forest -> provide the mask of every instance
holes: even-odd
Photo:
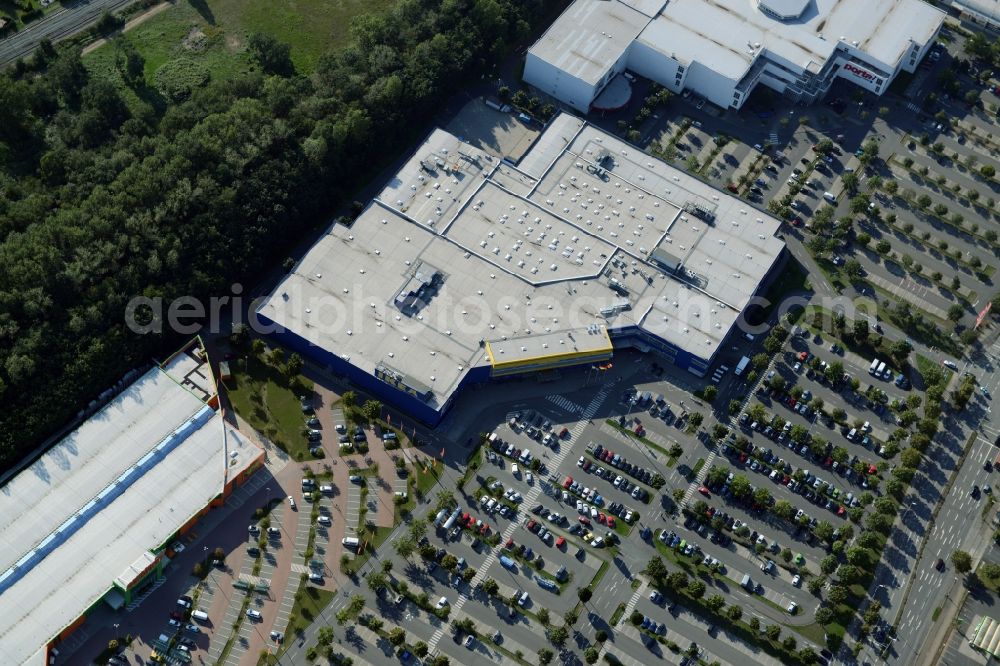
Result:
[[[34,56],[0,75],[0,405],[0,470],[10,467],[126,373],[175,348],[181,340],[165,335],[135,335],[124,324],[125,305],[133,296],[225,295],[233,282],[252,283],[256,275],[285,258],[297,239],[320,226],[363,185],[426,132],[435,110],[460,86],[479,77],[515,46],[525,43],[543,19],[543,0],[400,0],[386,14],[357,16],[351,26],[353,44],[322,55],[310,77],[295,73],[288,47],[263,34],[251,35],[247,45],[255,66],[248,74],[184,85],[182,76],[151,94],[139,55],[122,45],[118,59],[122,78],[134,86],[140,103],[127,103],[116,84],[88,72],[78,51],[42,44]]]

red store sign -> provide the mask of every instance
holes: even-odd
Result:
[[[845,70],[864,80],[869,81],[875,80],[876,76],[870,72],[869,72],[858,67],[852,63],[846,63],[843,67]]]

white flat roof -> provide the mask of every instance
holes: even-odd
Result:
[[[892,70],[914,42],[922,46],[934,35],[944,18],[944,13],[922,0],[811,0],[795,2],[769,0],[770,6],[792,12],[804,7],[798,19],[778,20],[763,13],[754,0],[670,0],[666,3],[650,0],[575,0],[530,51],[562,70],[591,82],[598,81],[629,45],[600,48],[610,27],[617,24],[608,17],[624,10],[634,11],[627,29],[615,31],[615,43],[620,35],[629,35],[640,25],[636,40],[687,65],[695,61],[733,81],[739,81],[763,50],[805,71],[818,72],[840,43],[865,54],[865,59]]]
[[[810,0],[800,18],[784,21],[776,20],[762,13],[753,2],[742,0],[670,0],[659,17],[644,30],[639,40],[656,50],[673,55],[682,63],[697,62],[736,82],[740,80],[763,50],[807,71],[818,72],[840,43],[856,49],[887,68],[893,68],[909,49],[912,41],[922,45],[931,38],[944,18],[940,11],[921,0]]]
[[[154,367],[0,490],[0,606],[0,663],[23,664],[43,656],[45,645],[101,598],[117,578],[130,575],[173,534],[221,492],[228,474],[236,474],[258,455],[245,440],[227,437],[223,419],[197,395],[197,391],[181,385],[200,364],[181,353],[165,368]]]
[[[529,49],[530,53],[551,64],[564,72],[589,84],[596,84],[604,75],[610,66],[622,56],[651,18],[641,11],[616,0],[578,0],[567,8],[536,43]],[[636,5],[648,10],[652,3],[640,0]]]
[[[427,226],[386,201],[375,201],[348,227],[333,225],[258,309],[274,322],[369,373],[384,364],[429,388],[431,407],[440,408],[472,367],[488,363],[483,344],[539,338],[518,344],[534,349],[564,332],[597,325],[612,331],[638,325],[703,359],[711,357],[785,246],[775,235],[779,221],[579,119],[564,114],[555,118],[519,165],[494,164],[450,206],[455,215],[443,225]],[[689,271],[670,276],[649,258],[657,249],[670,254]],[[437,141],[453,141],[436,130],[416,154],[434,154]],[[686,209],[693,205],[715,214],[711,226]],[[412,296],[413,307],[399,307],[401,293]]]

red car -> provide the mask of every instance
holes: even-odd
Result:
[[[512,549],[514,546],[514,542],[513,538],[509,538],[506,543],[504,547],[508,549]]]
[[[565,544],[566,542],[565,537],[559,536],[561,537],[558,537],[555,543],[555,547],[558,548],[562,548]]]
[[[573,482],[573,478],[571,476],[567,476],[566,479],[563,484],[563,489],[567,489],[571,486]]]
[[[738,187],[734,184],[730,183],[726,185],[727,190],[728,190],[734,193],[738,193]]]
[[[599,513],[597,519],[600,524],[606,524],[607,522],[607,517],[604,513]]]
[[[569,428],[563,427],[559,433],[559,438],[564,439],[568,438],[570,434],[570,433],[568,429]]]
[[[698,492],[702,494],[703,496],[710,497],[711,495],[710,491],[707,487],[703,486],[698,487]]]
[[[614,528],[616,524],[616,520],[614,516],[607,516],[607,523],[608,527]]]
[[[837,510],[837,515],[840,516],[844,516],[846,512],[845,507],[843,506],[839,506]]]
[[[539,525],[538,524],[535,520],[532,520],[528,522],[526,526],[529,531],[534,533],[535,532],[539,529]]]
[[[588,517],[584,516],[579,516],[578,520],[582,524],[589,527],[592,524],[590,519]]]
[[[800,362],[803,362],[807,360],[809,355],[809,352],[805,351],[803,351],[798,354],[798,357],[797,357]]]

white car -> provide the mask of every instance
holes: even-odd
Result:
[[[290,506],[292,510],[296,510],[296,504],[293,497],[292,496],[288,496],[288,501]]]
[[[449,605],[448,599],[443,596],[439,598],[436,604],[436,609],[442,609]]]
[[[801,576],[799,575],[795,575],[792,580],[792,585],[798,587],[801,583]]]
[[[953,370],[958,370],[958,368],[957,364],[950,360],[944,360],[943,363],[945,366]]]
[[[317,520],[319,524],[326,526],[332,525],[332,520],[329,515],[321,514]]]
[[[576,500],[576,509],[578,513],[582,514],[586,512],[585,504],[580,500]]]
[[[258,610],[250,608],[246,612],[246,616],[252,620],[257,621],[262,620],[262,615]]]
[[[577,462],[577,466],[582,468],[585,462],[585,458],[581,455],[578,460]]]

